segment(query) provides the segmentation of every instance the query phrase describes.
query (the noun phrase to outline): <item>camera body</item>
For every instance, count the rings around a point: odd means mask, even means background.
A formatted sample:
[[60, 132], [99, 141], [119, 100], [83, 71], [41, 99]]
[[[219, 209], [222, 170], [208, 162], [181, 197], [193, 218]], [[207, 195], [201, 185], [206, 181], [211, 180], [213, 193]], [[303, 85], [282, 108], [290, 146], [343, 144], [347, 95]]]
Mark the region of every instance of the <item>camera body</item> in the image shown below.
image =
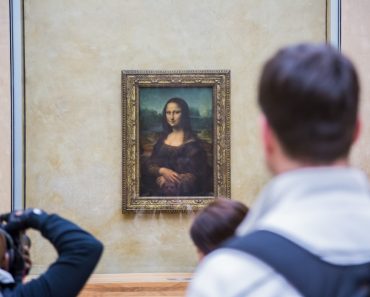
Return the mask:
[[15, 232], [14, 234], [9, 234], [4, 228], [2, 224], [0, 226], [0, 233], [4, 236], [6, 244], [7, 264], [6, 270], [12, 275], [16, 283], [17, 284], [22, 282], [24, 276], [28, 274], [28, 269], [24, 257], [24, 255], [28, 253], [28, 251], [24, 251], [25, 247], [31, 247], [31, 242], [28, 236], [22, 231]]

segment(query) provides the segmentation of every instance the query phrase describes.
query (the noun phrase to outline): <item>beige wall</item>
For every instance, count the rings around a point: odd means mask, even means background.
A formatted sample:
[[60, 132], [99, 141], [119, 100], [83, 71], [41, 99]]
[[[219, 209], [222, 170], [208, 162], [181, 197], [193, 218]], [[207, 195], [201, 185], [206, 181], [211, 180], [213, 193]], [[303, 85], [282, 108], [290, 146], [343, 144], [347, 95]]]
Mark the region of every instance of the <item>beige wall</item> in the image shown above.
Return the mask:
[[9, 24], [9, 0], [0, 0], [0, 213], [5, 212], [10, 210], [11, 200], [11, 127], [10, 82], [10, 47]]
[[[121, 214], [121, 101], [120, 70], [125, 69], [156, 69], [160, 70], [193, 69], [231, 69], [232, 197], [250, 204], [268, 177], [262, 159], [257, 127], [258, 111], [255, 103], [256, 83], [262, 62], [281, 45], [299, 41], [325, 41], [325, 0], [300, 1], [290, 0], [229, 1], [219, 0], [200, 1], [196, 0], [126, 0], [92, 1], [68, 0], [53, 1], [41, 0], [25, 0], [26, 102], [27, 137], [26, 152], [26, 206], [36, 206], [60, 213], [78, 222], [104, 241], [106, 248], [104, 256], [97, 270], [98, 273], [150, 272], [189, 272], [196, 265], [196, 254], [188, 236], [188, 230], [193, 214]], [[52, 259], [54, 255], [48, 245], [35, 240], [34, 254], [35, 273], [40, 272]]]
[[368, 176], [370, 176], [370, 104], [370, 41], [370, 19], [368, 13], [370, 10], [370, 2], [366, 0], [359, 0], [353, 1], [347, 0], [342, 2], [342, 50], [353, 60], [357, 67], [360, 76], [361, 86], [361, 104], [362, 126], [361, 136], [353, 152], [352, 157], [354, 165], [361, 167], [367, 172]]

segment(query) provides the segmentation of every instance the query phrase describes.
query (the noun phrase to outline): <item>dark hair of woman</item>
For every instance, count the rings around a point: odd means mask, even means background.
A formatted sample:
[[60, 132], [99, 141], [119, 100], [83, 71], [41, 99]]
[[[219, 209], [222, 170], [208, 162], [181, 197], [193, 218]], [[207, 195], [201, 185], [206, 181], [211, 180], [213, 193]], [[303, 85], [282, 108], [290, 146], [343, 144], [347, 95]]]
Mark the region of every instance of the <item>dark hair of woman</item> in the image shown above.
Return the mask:
[[236, 229], [248, 213], [248, 207], [242, 203], [238, 201], [223, 198], [219, 198], [212, 202], [199, 213], [194, 220], [190, 229], [190, 236], [199, 251], [206, 255], [216, 248], [227, 239], [234, 235]]
[[4, 233], [3, 235], [0, 229], [0, 268], [3, 269], [5, 268], [5, 260], [6, 246], [6, 239]]
[[168, 100], [165, 105], [163, 109], [162, 116], [162, 120], [163, 132], [164, 136], [166, 136], [172, 132], [172, 128], [169, 124], [166, 117], [166, 110], [169, 103], [174, 103], [176, 104], [180, 107], [181, 111], [181, 120], [180, 124], [182, 129], [184, 130], [184, 134], [185, 140], [192, 138], [196, 138], [191, 126], [190, 116], [190, 112], [189, 107], [185, 100], [179, 97], [173, 97]]

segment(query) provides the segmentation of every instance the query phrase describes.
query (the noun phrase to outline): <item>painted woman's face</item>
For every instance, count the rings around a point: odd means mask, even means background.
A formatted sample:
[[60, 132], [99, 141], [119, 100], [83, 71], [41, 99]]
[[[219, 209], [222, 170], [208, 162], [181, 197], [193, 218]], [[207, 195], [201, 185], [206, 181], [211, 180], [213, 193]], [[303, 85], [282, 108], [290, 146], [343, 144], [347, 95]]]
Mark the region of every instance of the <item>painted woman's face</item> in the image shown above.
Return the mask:
[[172, 127], [177, 127], [180, 125], [181, 119], [181, 109], [179, 105], [173, 102], [171, 102], [167, 104], [166, 111], [166, 117], [168, 124]]

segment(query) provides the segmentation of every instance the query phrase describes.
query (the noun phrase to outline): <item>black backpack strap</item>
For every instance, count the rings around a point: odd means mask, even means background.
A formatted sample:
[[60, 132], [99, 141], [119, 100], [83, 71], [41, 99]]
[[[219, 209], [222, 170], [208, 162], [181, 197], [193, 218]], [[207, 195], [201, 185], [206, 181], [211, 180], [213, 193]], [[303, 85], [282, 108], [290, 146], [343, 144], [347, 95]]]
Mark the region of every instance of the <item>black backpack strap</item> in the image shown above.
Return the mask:
[[335, 265], [322, 261], [319, 257], [309, 252], [295, 243], [280, 235], [269, 231], [262, 230], [254, 232], [243, 237], [235, 237], [227, 242], [223, 247], [231, 248], [243, 251], [256, 257], [267, 264], [280, 274], [304, 296], [308, 297], [333, 296], [341, 297], [356, 296], [368, 296], [368, 287], [370, 276], [370, 263], [359, 265], [347, 266]]

